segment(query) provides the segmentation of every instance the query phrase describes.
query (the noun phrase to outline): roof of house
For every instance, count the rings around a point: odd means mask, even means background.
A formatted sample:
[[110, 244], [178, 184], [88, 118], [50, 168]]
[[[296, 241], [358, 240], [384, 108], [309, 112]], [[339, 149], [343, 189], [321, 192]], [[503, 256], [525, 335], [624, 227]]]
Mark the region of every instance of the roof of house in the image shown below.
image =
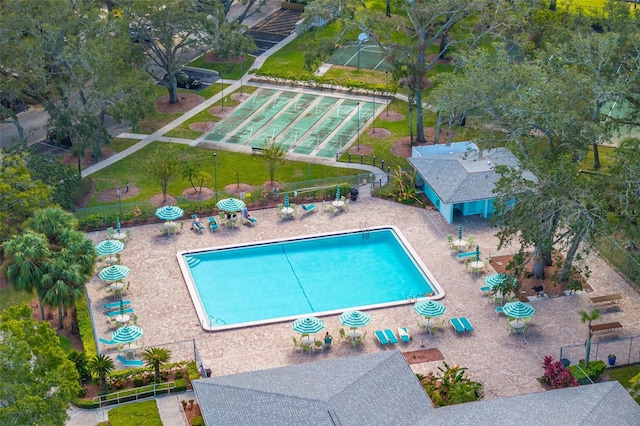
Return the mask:
[[435, 409], [400, 351], [385, 352], [300, 364], [277, 368], [194, 381], [193, 386], [207, 425], [296, 425], [300, 424], [329, 425], [402, 424], [419, 426], [450, 425], [523, 425], [555, 424], [570, 425], [599, 424], [640, 425], [640, 407], [617, 381], [462, 404]]
[[193, 384], [206, 424], [280, 425], [299, 424], [328, 425], [375, 424], [396, 424], [399, 418], [408, 423], [414, 423], [434, 409], [415, 375], [399, 350], [317, 362], [313, 362], [226, 376], [195, 380]]
[[408, 158], [409, 163], [415, 168], [422, 178], [444, 203], [450, 204], [489, 199], [494, 199], [493, 189], [500, 176], [494, 170], [495, 165], [505, 165], [511, 167], [518, 167], [519, 161], [507, 148], [497, 148], [484, 151], [478, 156], [479, 152], [472, 148], [466, 152], [437, 153], [415, 156]]
[[583, 386], [469, 403], [438, 408], [435, 413], [430, 413], [415, 424], [419, 426], [454, 425], [458, 426], [471, 425], [510, 425], [531, 426], [543, 424], [552, 425], [594, 425], [598, 424], [623, 425], [640, 425], [640, 408], [618, 381], [612, 381]]

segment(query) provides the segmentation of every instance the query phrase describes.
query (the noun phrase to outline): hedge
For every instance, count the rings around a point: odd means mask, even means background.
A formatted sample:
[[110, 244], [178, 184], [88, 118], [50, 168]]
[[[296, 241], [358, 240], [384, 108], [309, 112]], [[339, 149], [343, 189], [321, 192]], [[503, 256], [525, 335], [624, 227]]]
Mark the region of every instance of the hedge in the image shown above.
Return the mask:
[[76, 310], [76, 315], [78, 323], [78, 328], [86, 357], [90, 360], [97, 356], [98, 352], [93, 331], [93, 326], [86, 297], [77, 301], [75, 306]]

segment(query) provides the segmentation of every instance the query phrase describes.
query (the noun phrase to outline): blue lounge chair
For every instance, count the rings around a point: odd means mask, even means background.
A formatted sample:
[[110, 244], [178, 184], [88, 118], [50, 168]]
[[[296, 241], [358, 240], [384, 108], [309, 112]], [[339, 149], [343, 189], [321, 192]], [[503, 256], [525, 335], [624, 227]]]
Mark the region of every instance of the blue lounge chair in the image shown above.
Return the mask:
[[464, 333], [466, 331], [459, 318], [450, 318], [450, 322], [456, 331], [456, 332], [460, 333]]
[[[107, 313], [107, 316], [110, 317], [120, 315], [120, 311], [119, 309], [117, 310], [111, 311]], [[130, 314], [134, 312], [133, 308], [128, 308], [124, 309], [124, 314]]]
[[143, 365], [143, 361], [138, 359], [127, 359], [125, 358], [121, 355], [117, 355], [117, 358], [124, 366], [129, 367], [142, 367]]
[[211, 231], [214, 231], [219, 229], [219, 226], [216, 221], [214, 217], [209, 217], [209, 226]]
[[469, 320], [465, 317], [461, 317], [459, 318], [458, 318], [460, 322], [464, 328], [466, 332], [472, 332], [474, 329]]
[[377, 330], [373, 333], [375, 334], [376, 338], [380, 344], [381, 345], [387, 345], [390, 343], [389, 342], [385, 334], [382, 330]]
[[411, 337], [409, 334], [408, 329], [405, 327], [398, 327], [398, 334], [402, 342], [407, 343], [410, 341]]
[[504, 311], [502, 306], [497, 306], [495, 309], [495, 311], [497, 315], [504, 314]]
[[384, 332], [387, 338], [391, 344], [397, 344], [398, 342], [397, 338], [394, 333], [391, 329], [385, 329]]
[[457, 254], [457, 258], [460, 259], [465, 259], [470, 258], [476, 256], [477, 252], [476, 251], [472, 251], [470, 252], [466, 252]]
[[305, 214], [318, 210], [314, 204], [304, 205], [306, 204], [301, 204], [302, 209], [303, 209]]
[[99, 338], [99, 342], [100, 342], [106, 345], [116, 345], [117, 343], [115, 341], [111, 340], [107, 340], [103, 338]]
[[129, 300], [123, 300], [120, 302], [121, 301], [116, 302], [108, 303], [104, 305], [104, 309], [106, 310], [110, 309], [119, 308], [121, 304], [125, 306], [131, 304]]
[[480, 288], [482, 295], [488, 295], [490, 292], [491, 291], [491, 287], [487, 286], [484, 286]]

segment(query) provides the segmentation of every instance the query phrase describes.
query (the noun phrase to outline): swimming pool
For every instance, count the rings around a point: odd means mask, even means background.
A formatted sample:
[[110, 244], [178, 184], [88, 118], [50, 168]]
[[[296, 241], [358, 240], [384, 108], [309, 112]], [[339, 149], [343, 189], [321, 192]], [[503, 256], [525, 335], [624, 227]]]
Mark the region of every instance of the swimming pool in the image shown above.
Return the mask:
[[425, 298], [438, 299], [444, 297], [444, 292], [396, 227], [381, 227], [365, 230], [357, 230], [230, 246], [179, 252], [177, 257], [201, 324], [208, 331], [292, 320], [305, 315], [319, 316], [340, 313], [346, 310], [376, 308], [399, 305]]

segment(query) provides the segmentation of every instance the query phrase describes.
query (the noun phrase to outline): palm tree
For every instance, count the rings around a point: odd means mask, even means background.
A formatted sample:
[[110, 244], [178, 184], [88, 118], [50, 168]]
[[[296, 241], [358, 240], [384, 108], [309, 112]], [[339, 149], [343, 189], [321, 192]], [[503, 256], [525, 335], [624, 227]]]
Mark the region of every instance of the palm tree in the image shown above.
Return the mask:
[[142, 353], [142, 358], [146, 366], [154, 368], [155, 374], [155, 382], [158, 383], [160, 382], [160, 366], [164, 364], [170, 360], [171, 356], [171, 351], [167, 349], [163, 348], [154, 347], [146, 350]]
[[115, 369], [115, 367], [112, 359], [108, 357], [103, 354], [99, 354], [93, 358], [89, 362], [88, 367], [90, 372], [95, 375], [99, 377], [101, 381], [103, 393], [108, 393], [107, 380], [107, 376], [111, 374]]
[[82, 276], [78, 271], [78, 265], [70, 265], [59, 260], [49, 264], [47, 273], [43, 277], [43, 284], [46, 290], [44, 292], [42, 302], [48, 306], [58, 308], [59, 329], [63, 329], [63, 308], [66, 315], [66, 308], [75, 306], [75, 301], [84, 295], [86, 290]]
[[582, 323], [588, 322], [588, 334], [587, 339], [585, 343], [586, 348], [585, 361], [585, 368], [589, 366], [589, 362], [591, 345], [591, 340], [592, 336], [591, 325], [592, 321], [598, 319], [600, 316], [600, 311], [597, 309], [595, 309], [590, 312], [587, 312], [583, 310], [579, 311], [581, 318]]
[[27, 220], [26, 227], [45, 236], [49, 242], [52, 250], [59, 251], [63, 245], [63, 241], [62, 237], [68, 230], [77, 228], [77, 222], [73, 215], [59, 208], [55, 208], [51, 207], [35, 211], [32, 217]]
[[42, 279], [46, 269], [46, 263], [50, 258], [51, 254], [47, 240], [43, 235], [27, 230], [24, 234], [15, 236], [11, 239], [3, 243], [5, 260], [4, 265], [9, 283], [16, 289], [31, 293], [36, 292], [38, 296], [41, 316], [41, 320], [45, 320], [42, 299], [43, 292]]

